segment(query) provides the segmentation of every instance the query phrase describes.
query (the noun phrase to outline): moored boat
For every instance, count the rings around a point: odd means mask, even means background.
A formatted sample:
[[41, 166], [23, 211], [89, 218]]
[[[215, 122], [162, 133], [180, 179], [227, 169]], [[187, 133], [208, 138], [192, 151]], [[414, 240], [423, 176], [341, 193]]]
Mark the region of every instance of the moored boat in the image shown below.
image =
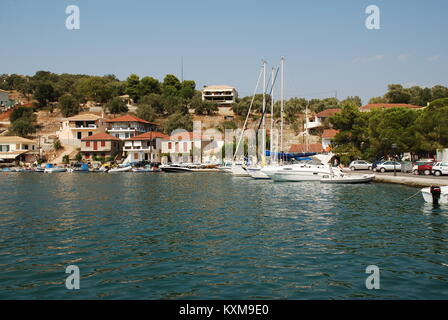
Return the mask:
[[448, 204], [448, 186], [432, 186], [425, 188], [421, 189], [421, 192], [425, 202], [435, 204], [435, 205], [440, 204]]
[[47, 164], [44, 170], [44, 173], [54, 173], [67, 172], [67, 168], [54, 166], [51, 164]]
[[132, 168], [131, 166], [127, 166], [123, 167], [115, 167], [110, 169], [105, 172], [109, 173], [114, 173], [129, 172], [133, 169]]
[[375, 175], [371, 175], [365, 174], [367, 175], [352, 175], [334, 176], [328, 175], [330, 176], [325, 176], [320, 180], [322, 183], [335, 184], [358, 184], [369, 183], [374, 180]]

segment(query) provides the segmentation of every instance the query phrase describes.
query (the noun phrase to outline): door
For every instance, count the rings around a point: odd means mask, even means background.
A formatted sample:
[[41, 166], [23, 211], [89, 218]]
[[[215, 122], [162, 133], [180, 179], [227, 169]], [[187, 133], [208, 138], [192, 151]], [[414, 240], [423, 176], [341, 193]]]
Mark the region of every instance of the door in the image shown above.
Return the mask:
[[99, 142], [95, 141], [93, 143], [93, 150], [98, 150], [98, 143]]

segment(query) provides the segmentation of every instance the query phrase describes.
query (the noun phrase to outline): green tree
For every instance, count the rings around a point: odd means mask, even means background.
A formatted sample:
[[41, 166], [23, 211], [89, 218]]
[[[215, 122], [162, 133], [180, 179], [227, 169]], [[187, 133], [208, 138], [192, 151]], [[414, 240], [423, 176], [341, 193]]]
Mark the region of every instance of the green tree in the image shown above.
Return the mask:
[[162, 115], [164, 114], [165, 110], [165, 103], [164, 99], [161, 95], [157, 94], [150, 94], [145, 96], [144, 96], [140, 99], [139, 104], [143, 105], [147, 105], [151, 107], [157, 114]]
[[131, 99], [137, 104], [140, 97], [140, 77], [135, 74], [131, 74], [126, 80], [126, 86], [125, 93], [130, 96]]
[[38, 84], [34, 93], [34, 97], [38, 102], [38, 106], [42, 108], [48, 106], [49, 103], [57, 100], [58, 96], [52, 84], [48, 83], [40, 83], [42, 84]]
[[155, 110], [150, 106], [152, 105], [143, 104], [139, 104], [137, 110], [137, 116], [142, 119], [150, 122], [154, 122], [156, 118], [157, 115]]
[[179, 129], [183, 129], [187, 131], [192, 131], [193, 129], [193, 120], [191, 115], [189, 114], [175, 113], [168, 117], [168, 118], [164, 125], [164, 130], [166, 134], [171, 134], [174, 130]]
[[15, 134], [22, 137], [27, 136], [31, 134], [36, 132], [36, 126], [34, 123], [33, 119], [28, 117], [23, 117], [25, 118], [20, 118], [13, 122], [11, 124], [10, 130]]
[[91, 100], [100, 103], [105, 103], [111, 99], [113, 92], [112, 87], [108, 86], [108, 82], [105, 78], [96, 76], [95, 77], [91, 77], [79, 79], [76, 84], [76, 90], [77, 94], [85, 100]]
[[139, 95], [138, 100], [139, 99], [144, 96], [152, 94], [160, 94], [161, 92], [161, 86], [160, 82], [156, 79], [151, 77], [145, 77], [140, 80], [140, 82], [137, 87], [138, 97]]
[[402, 85], [396, 84], [390, 84], [388, 87], [388, 91], [385, 95], [385, 97], [389, 103], [402, 103], [407, 104], [409, 103], [411, 99], [411, 95]]
[[66, 94], [59, 98], [59, 107], [61, 112], [64, 117], [69, 117], [78, 114], [80, 110], [79, 102], [76, 98], [69, 94]]
[[124, 113], [128, 112], [128, 107], [127, 107], [125, 102], [120, 98], [118, 97], [114, 97], [116, 98], [112, 98], [106, 105], [106, 109], [112, 114], [117, 114]]

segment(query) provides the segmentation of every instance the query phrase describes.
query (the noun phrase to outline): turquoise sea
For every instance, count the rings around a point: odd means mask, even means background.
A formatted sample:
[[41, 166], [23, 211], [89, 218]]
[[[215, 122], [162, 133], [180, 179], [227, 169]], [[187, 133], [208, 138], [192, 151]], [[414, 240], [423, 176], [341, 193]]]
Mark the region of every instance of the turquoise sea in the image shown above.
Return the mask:
[[[424, 203], [420, 195], [407, 201], [418, 189], [403, 186], [382, 184], [335, 186], [316, 183], [276, 183], [239, 178], [219, 173], [191, 173], [177, 174], [159, 173], [81, 174], [1, 173], [0, 178], [0, 299], [406, 299], [448, 299], [448, 208], [434, 208]], [[366, 269], [370, 265], [379, 266], [381, 287], [378, 291], [365, 289]], [[65, 268], [70, 265], [78, 265], [81, 277], [79, 290], [67, 290]]]

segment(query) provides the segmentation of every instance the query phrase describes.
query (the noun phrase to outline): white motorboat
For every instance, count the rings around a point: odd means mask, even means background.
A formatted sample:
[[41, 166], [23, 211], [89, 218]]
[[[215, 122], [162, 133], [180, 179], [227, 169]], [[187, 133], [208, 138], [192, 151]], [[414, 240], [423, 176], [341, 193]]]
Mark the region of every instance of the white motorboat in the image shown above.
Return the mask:
[[132, 167], [130, 166], [127, 166], [123, 167], [118, 167], [112, 168], [107, 171], [107, 173], [115, 173], [128, 172], [132, 170]]
[[321, 164], [311, 164], [305, 163], [303, 164], [295, 164], [283, 166], [276, 169], [272, 167], [272, 170], [265, 170], [264, 173], [271, 177], [274, 181], [283, 182], [290, 182], [313, 181], [319, 181], [325, 177], [323, 176], [329, 176], [333, 174], [330, 166]]
[[44, 173], [54, 173], [67, 172], [67, 168], [59, 167], [52, 167], [50, 168], [45, 168]]
[[255, 168], [251, 167], [253, 168], [246, 168], [247, 171], [252, 178], [258, 180], [270, 180], [271, 178], [266, 174], [262, 172], [262, 168]]
[[325, 176], [320, 180], [322, 183], [337, 184], [356, 184], [369, 183], [374, 180], [375, 175], [372, 175], [366, 174], [364, 175], [351, 175], [333, 176], [331, 175]]
[[442, 187], [435, 186], [431, 186], [433, 187], [429, 187], [421, 189], [421, 192], [425, 202], [433, 204], [448, 204], [448, 186], [440, 186]]

